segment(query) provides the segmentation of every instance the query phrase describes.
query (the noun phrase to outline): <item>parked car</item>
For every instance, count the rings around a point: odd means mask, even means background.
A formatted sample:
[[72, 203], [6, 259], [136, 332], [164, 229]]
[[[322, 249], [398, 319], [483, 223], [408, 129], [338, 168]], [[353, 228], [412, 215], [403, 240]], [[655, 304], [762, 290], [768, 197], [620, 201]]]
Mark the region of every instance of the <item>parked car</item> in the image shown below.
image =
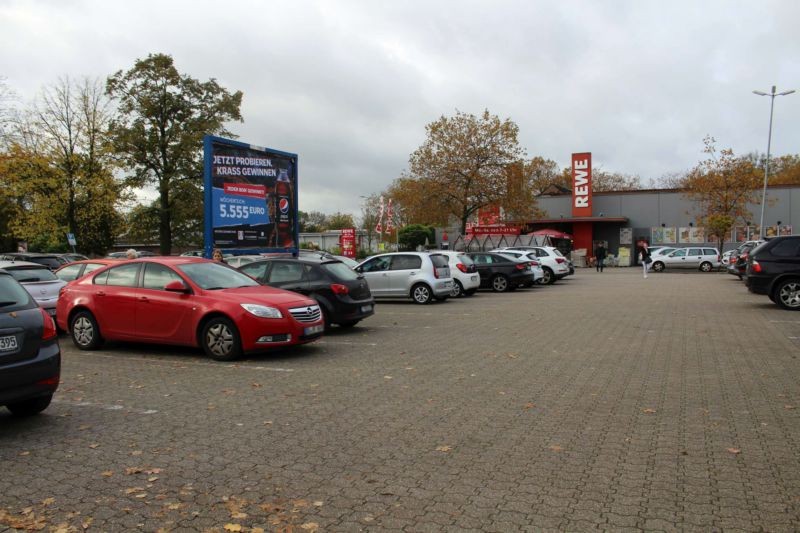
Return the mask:
[[411, 298], [416, 304], [428, 304], [432, 299], [447, 300], [452, 290], [454, 281], [451, 275], [448, 258], [439, 253], [415, 252], [391, 252], [377, 255], [365, 260], [356, 267], [355, 271], [363, 275], [367, 282], [374, 298]]
[[501, 249], [500, 251], [513, 250], [527, 250], [535, 253], [541, 264], [544, 274], [544, 278], [541, 283], [544, 284], [551, 284], [558, 280], [570, 275], [568, 261], [558, 249], [554, 247], [540, 246], [530, 247], [508, 248]]
[[668, 254], [677, 249], [677, 248], [673, 247], [663, 246], [659, 246], [655, 247], [648, 247], [648, 251], [650, 252], [651, 258], [656, 255], [664, 255]]
[[68, 263], [85, 260], [89, 259], [88, 257], [82, 254], [74, 253], [63, 253], [57, 255], [68, 264]]
[[265, 286], [229, 266], [201, 258], [183, 257], [158, 257], [114, 263], [70, 283], [64, 288], [59, 299], [57, 319], [59, 326], [69, 332], [75, 345], [82, 350], [96, 349], [106, 340], [137, 341], [202, 347], [206, 354], [216, 360], [232, 360], [246, 353], [262, 352], [272, 348], [308, 343], [319, 338], [325, 332], [320, 307], [314, 300], [288, 291]]
[[475, 264], [478, 270], [481, 288], [489, 288], [496, 292], [512, 291], [521, 286], [528, 286], [534, 284], [533, 272], [528, 261], [519, 261], [515, 257], [498, 252], [472, 252], [468, 254]]
[[235, 268], [238, 268], [244, 265], [264, 258], [264, 256], [258, 255], [247, 255], [231, 256], [225, 257], [223, 253], [223, 261]]
[[709, 272], [717, 268], [721, 265], [719, 252], [716, 248], [706, 247], [687, 247], [677, 249], [664, 255], [658, 255], [652, 258], [651, 269], [656, 272], [661, 272], [668, 268], [683, 268], [698, 269], [704, 272]]
[[3, 269], [24, 287], [37, 303], [41, 307], [51, 316], [55, 316], [59, 292], [66, 282], [60, 279], [44, 265], [23, 261], [0, 261], [0, 269]]
[[9, 272], [0, 269], [0, 406], [4, 406], [17, 416], [29, 416], [39, 413], [48, 407], [60, 381], [61, 356], [56, 328], [52, 319]]
[[320, 307], [326, 327], [335, 324], [347, 328], [374, 314], [374, 300], [366, 280], [342, 262], [337, 260], [311, 256], [305, 257], [263, 258], [243, 265], [238, 269], [263, 284], [296, 292], [314, 299]]
[[746, 276], [747, 260], [750, 252], [765, 241], [748, 241], [735, 249], [729, 259], [729, 263], [726, 269], [728, 273], [736, 276], [741, 280]]
[[35, 263], [46, 266], [50, 270], [54, 271], [61, 267], [63, 263], [56, 254], [48, 254], [28, 252], [22, 253], [13, 252], [15, 253], [6, 253], [0, 255], [0, 260], [13, 261], [25, 261]]
[[63, 266], [55, 272], [56, 277], [66, 282], [72, 281], [92, 272], [108, 265], [118, 263], [117, 259], [101, 258], [74, 262]]
[[750, 292], [757, 294], [766, 294], [775, 303], [784, 309], [793, 310], [800, 310], [800, 235], [775, 237], [771, 239], [750, 251], [748, 258], [746, 284]]
[[535, 250], [523, 251], [509, 250], [507, 249], [502, 252], [504, 255], [508, 255], [514, 257], [520, 261], [528, 261], [531, 267], [533, 274], [533, 284], [542, 283], [544, 278], [544, 271], [539, 260], [539, 257], [536, 255]]
[[477, 268], [471, 258], [465, 252], [451, 251], [438, 251], [436, 252], [447, 257], [450, 271], [454, 281], [452, 290], [450, 296], [454, 297], [471, 296], [477, 291], [480, 285], [480, 278]]
[[359, 262], [351, 258], [345, 256], [337, 255], [332, 255], [332, 258], [336, 259], [344, 263], [353, 270], [357, 265], [358, 267]]

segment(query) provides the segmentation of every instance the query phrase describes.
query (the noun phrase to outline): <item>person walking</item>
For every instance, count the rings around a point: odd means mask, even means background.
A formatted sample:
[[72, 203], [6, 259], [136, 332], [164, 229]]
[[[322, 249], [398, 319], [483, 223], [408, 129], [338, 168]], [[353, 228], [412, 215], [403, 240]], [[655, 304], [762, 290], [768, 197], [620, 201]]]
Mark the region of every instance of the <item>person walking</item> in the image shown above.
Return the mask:
[[603, 272], [604, 266], [604, 262], [607, 255], [607, 251], [605, 247], [603, 242], [601, 240], [598, 245], [594, 252], [596, 263], [596, 268], [597, 272]]
[[643, 266], [643, 276], [645, 280], [648, 276], [649, 265], [652, 261], [647, 243], [646, 241], [640, 241], [639, 246], [639, 258]]

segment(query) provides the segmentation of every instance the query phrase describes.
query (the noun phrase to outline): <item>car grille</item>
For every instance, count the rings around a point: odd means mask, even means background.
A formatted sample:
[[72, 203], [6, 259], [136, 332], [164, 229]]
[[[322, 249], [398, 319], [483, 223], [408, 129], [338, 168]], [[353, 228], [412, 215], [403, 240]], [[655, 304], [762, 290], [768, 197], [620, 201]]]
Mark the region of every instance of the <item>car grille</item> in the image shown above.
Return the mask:
[[289, 310], [293, 317], [299, 322], [306, 323], [315, 322], [319, 320], [321, 316], [321, 311], [318, 305], [311, 305], [297, 308], [290, 308]]

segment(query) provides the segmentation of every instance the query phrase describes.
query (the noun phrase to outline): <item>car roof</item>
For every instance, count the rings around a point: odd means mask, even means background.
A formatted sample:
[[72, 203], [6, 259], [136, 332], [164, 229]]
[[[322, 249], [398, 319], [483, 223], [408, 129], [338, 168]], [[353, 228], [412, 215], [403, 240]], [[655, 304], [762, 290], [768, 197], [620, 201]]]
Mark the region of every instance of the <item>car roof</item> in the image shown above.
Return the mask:
[[30, 267], [43, 268], [47, 269], [48, 267], [39, 263], [25, 261], [5, 260], [0, 260], [0, 268], [25, 267]]
[[57, 258], [59, 254], [48, 253], [30, 252], [8, 252], [0, 254], [1, 255], [19, 257], [38, 257], [36, 258], [46, 257]]

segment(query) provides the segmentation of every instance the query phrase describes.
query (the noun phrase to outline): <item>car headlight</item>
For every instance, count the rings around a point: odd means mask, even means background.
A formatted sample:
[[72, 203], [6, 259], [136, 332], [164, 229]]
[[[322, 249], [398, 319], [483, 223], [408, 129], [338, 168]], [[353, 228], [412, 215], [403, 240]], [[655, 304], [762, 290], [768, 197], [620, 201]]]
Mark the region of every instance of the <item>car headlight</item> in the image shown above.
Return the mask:
[[258, 304], [250, 304], [246, 303], [244, 304], [240, 304], [246, 311], [258, 317], [265, 318], [283, 318], [283, 316], [279, 309], [272, 307], [262, 305]]

